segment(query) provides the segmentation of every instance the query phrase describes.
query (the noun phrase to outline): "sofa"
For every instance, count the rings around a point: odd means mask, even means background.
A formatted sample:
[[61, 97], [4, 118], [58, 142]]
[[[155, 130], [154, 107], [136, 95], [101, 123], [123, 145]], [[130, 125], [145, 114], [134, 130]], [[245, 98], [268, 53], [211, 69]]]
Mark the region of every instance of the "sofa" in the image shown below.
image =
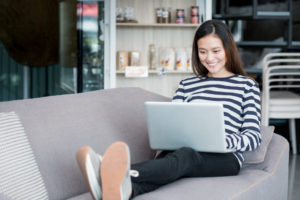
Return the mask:
[[[64, 199], [73, 200], [92, 200], [76, 161], [75, 155], [77, 150], [84, 145], [90, 145], [98, 154], [103, 154], [105, 150], [113, 141], [125, 141], [129, 146], [132, 163], [152, 159], [155, 153], [149, 146], [144, 104], [145, 101], [170, 101], [170, 98], [164, 97], [139, 88], [116, 88], [76, 94], [71, 94], [5, 102], [0, 102], [0, 113], [6, 113], [13, 112], [18, 118], [28, 142], [27, 147], [32, 154], [30, 161], [30, 166], [36, 166], [36, 170], [26, 170], [28, 165], [24, 164], [10, 164], [14, 167], [5, 167], [8, 162], [16, 163], [20, 159], [26, 157], [6, 156], [15, 149], [7, 150], [0, 145], [0, 171], [0, 200], [9, 199], [35, 199], [27, 195], [31, 189], [21, 189], [16, 190], [14, 184], [18, 184], [20, 188], [27, 187], [31, 183], [17, 181], [13, 183], [9, 183], [11, 178], [1, 179], [1, 172], [4, 177], [9, 172], [15, 170], [22, 173], [12, 172], [12, 177], [27, 176], [26, 180], [34, 176], [29, 174], [35, 172], [35, 177], [39, 177], [32, 186], [34, 195], [39, 192], [36, 188], [40, 185], [41, 197], [34, 197], [38, 199], [60, 200]], [[244, 200], [256, 199], [269, 200], [282, 200], [287, 199], [288, 181], [289, 146], [287, 140], [278, 134], [273, 134], [261, 161], [257, 163], [244, 164], [238, 176], [198, 178], [184, 178], [162, 187], [155, 191], [133, 198], [137, 200], [162, 200], [170, 199], [175, 200], [179, 199]], [[7, 183], [11, 184], [13, 189], [5, 189]], [[13, 197], [13, 192], [19, 192], [18, 197]], [[3, 124], [2, 132], [7, 129]], [[2, 133], [0, 128], [0, 138]]]

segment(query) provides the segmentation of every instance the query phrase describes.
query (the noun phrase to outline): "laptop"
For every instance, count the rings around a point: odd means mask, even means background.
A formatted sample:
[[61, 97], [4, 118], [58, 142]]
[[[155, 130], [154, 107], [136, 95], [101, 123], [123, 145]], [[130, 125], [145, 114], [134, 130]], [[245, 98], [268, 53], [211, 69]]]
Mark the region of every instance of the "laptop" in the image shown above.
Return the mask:
[[157, 150], [175, 150], [182, 147], [190, 147], [201, 152], [212, 152], [223, 153], [232, 152], [235, 150], [226, 148], [224, 123], [223, 104], [211, 102], [206, 103], [162, 102], [148, 102], [145, 102], [145, 104], [149, 139], [151, 148]]

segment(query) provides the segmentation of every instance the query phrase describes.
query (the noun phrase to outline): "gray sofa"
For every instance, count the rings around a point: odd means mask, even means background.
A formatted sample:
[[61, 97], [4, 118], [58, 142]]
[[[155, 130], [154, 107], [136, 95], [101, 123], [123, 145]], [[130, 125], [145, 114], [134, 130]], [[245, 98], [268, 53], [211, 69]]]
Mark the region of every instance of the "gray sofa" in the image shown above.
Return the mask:
[[[125, 141], [129, 145], [131, 152], [131, 159], [133, 163], [153, 158], [154, 152], [149, 147], [147, 135], [144, 105], [144, 101], [170, 101], [170, 99], [138, 88], [119, 88], [76, 94], [46, 97], [42, 98], [4, 102], [0, 102], [0, 112], [15, 111], [19, 116], [25, 130], [48, 195], [51, 200], [69, 199], [76, 200], [87, 200], [91, 198], [76, 162], [75, 155], [76, 151], [84, 145], [89, 145], [98, 152], [102, 154], [111, 143], [118, 140]], [[190, 199], [210, 199], [215, 200], [232, 199], [240, 200], [244, 199], [281, 200], [287, 199], [289, 146], [287, 141], [281, 136], [274, 134], [268, 148], [265, 158], [262, 163], [243, 166], [239, 176], [206, 178], [186, 178], [160, 188], [153, 192], [139, 196], [135, 200]], [[0, 199], [11, 199], [4, 194], [0, 194]]]

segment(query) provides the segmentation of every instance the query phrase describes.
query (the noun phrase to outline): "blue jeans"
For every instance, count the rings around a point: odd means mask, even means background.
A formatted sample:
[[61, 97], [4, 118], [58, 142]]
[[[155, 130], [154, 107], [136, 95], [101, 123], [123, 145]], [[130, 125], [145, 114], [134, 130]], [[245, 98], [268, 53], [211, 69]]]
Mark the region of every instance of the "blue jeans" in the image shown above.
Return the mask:
[[228, 176], [237, 175], [240, 170], [240, 166], [238, 161], [236, 157], [231, 153], [210, 153], [198, 152], [190, 148], [183, 147], [175, 151], [163, 151], [155, 160], [151, 160], [136, 164], [131, 165], [131, 169], [137, 170], [139, 173], [139, 177], [132, 177], [133, 197], [145, 193], [150, 192], [164, 185], [175, 181], [181, 178], [188, 177], [203, 177], [224, 176]]

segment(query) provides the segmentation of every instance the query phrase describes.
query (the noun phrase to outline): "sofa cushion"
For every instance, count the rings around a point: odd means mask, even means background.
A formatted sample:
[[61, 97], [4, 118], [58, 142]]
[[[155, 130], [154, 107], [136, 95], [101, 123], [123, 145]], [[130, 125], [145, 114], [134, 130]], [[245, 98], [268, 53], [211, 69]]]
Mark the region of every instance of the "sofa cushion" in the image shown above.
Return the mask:
[[280, 135], [274, 134], [270, 142], [267, 154], [264, 162], [256, 165], [247, 165], [247, 167], [241, 169], [239, 175], [235, 176], [213, 177], [187, 178], [181, 179], [170, 184], [168, 184], [152, 192], [143, 194], [133, 199], [135, 200], [161, 200], [170, 199], [174, 200], [191, 199], [227, 200], [248, 200], [252, 199], [275, 200], [280, 200], [287, 199], [288, 177], [288, 172], [289, 146], [287, 140]]
[[46, 190], [38, 167], [35, 160], [31, 147], [29, 143], [23, 127], [19, 119], [19, 118], [15, 112], [9, 112], [7, 113], [0, 113], [0, 156], [1, 160], [0, 165], [0, 192], [6, 196], [12, 199], [48, 199], [47, 191]]
[[244, 164], [255, 164], [263, 162], [268, 148], [268, 146], [272, 138], [274, 130], [274, 126], [261, 126], [261, 133], [262, 139], [261, 144], [258, 148], [253, 151], [250, 151], [246, 152], [243, 154], [245, 159], [244, 162]]
[[[166, 185], [152, 192], [143, 194], [133, 199], [135, 200], [148, 200], [152, 199], [158, 200], [173, 199], [171, 200], [194, 199], [224, 200], [234, 199], [233, 197], [245, 188], [253, 184], [262, 177], [269, 175], [265, 172], [256, 170], [251, 172], [251, 176], [250, 176], [250, 171], [244, 172], [237, 176], [213, 177], [189, 178], [181, 179], [175, 182]], [[255, 199], [261, 199], [259, 198], [252, 198]], [[262, 187], [260, 190], [263, 191]], [[247, 199], [252, 199], [251, 197]]]
[[100, 90], [89, 92], [76, 94], [55, 96], [16, 101], [0, 102], [0, 111], [5, 112], [13, 109], [19, 116], [22, 121], [45, 183], [48, 193], [49, 199], [67, 199], [88, 191], [88, 190], [76, 161], [75, 155], [77, 150], [84, 145], [90, 145], [98, 154], [103, 154], [105, 150], [112, 142], [119, 141], [124, 141], [130, 146], [131, 160], [134, 163], [153, 158], [154, 151], [150, 150], [147, 134], [144, 101], [170, 101], [170, 99], [138, 88], [118, 88], [114, 89]]
[[66, 200], [93, 200], [93, 199], [90, 193], [88, 191], [87, 193], [81, 194], [68, 199]]

